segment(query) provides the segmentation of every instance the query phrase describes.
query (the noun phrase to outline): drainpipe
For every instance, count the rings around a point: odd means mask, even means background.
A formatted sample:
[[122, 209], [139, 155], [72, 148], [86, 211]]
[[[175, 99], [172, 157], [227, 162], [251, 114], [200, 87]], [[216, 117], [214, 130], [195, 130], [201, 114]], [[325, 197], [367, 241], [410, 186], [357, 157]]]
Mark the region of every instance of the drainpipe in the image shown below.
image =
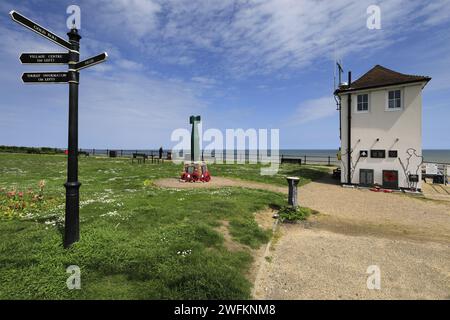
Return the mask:
[[[351, 92], [349, 92], [348, 95], [347, 103], [348, 107], [347, 122], [348, 129], [347, 142], [348, 151], [347, 149], [347, 180], [348, 184], [351, 184]], [[351, 85], [351, 71], [349, 71], [348, 74], [348, 86], [350, 89]]]

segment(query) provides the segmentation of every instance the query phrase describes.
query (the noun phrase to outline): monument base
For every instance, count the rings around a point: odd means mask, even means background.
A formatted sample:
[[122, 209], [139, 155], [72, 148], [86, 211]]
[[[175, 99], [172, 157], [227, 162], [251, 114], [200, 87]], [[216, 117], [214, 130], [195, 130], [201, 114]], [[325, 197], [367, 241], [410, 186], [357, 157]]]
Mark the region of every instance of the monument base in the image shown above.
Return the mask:
[[184, 166], [184, 170], [181, 175], [180, 180], [180, 182], [209, 182], [211, 179], [210, 173], [209, 173], [206, 162], [202, 161], [194, 161], [196, 162], [185, 163]]

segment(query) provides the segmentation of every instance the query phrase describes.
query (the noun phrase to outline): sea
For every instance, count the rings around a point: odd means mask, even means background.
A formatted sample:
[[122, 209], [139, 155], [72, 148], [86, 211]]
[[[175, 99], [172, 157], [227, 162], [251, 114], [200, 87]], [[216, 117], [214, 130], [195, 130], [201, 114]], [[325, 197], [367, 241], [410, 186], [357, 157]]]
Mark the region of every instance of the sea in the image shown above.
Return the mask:
[[[337, 151], [336, 149], [282, 149], [278, 152], [280, 156], [289, 157], [300, 157], [304, 160], [306, 155], [306, 162], [317, 163], [326, 163], [329, 161], [334, 165], [337, 161], [336, 157]], [[450, 149], [423, 149], [422, 151], [425, 162], [450, 164]], [[115, 149], [108, 149], [117, 151], [117, 156], [129, 156], [134, 152], [158, 155], [158, 149], [129, 149], [125, 150]], [[95, 150], [95, 154], [102, 155], [106, 155], [108, 150], [106, 149], [81, 149], [91, 154]], [[248, 155], [248, 150], [244, 153]], [[164, 150], [165, 155], [167, 150]]]
[[[280, 154], [297, 156], [298, 155], [306, 155], [322, 157], [326, 157], [330, 156], [332, 157], [336, 157], [337, 150], [327, 149], [283, 149], [285, 150], [280, 150]], [[450, 149], [423, 149], [422, 154], [425, 162], [442, 163], [450, 164]]]

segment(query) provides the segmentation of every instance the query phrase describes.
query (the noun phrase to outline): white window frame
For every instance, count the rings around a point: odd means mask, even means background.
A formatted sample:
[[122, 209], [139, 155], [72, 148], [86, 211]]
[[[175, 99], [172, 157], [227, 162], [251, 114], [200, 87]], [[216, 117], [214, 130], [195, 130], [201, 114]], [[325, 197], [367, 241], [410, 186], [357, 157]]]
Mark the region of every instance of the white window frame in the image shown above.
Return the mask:
[[[391, 89], [386, 89], [385, 100], [385, 111], [394, 112], [403, 110], [404, 106], [404, 88], [389, 88]], [[398, 108], [389, 108], [389, 92], [391, 92], [392, 91], [400, 91], [400, 107]]]
[[[370, 93], [368, 92], [364, 93], [360, 93], [356, 94], [355, 103], [355, 113], [368, 113], [370, 109]], [[367, 95], [367, 110], [358, 110], [358, 96], [362, 96], [363, 95]]]
[[[368, 113], [370, 112], [371, 104], [371, 93], [369, 92], [360, 92], [354, 94], [354, 98], [353, 96], [352, 99], [354, 113], [362, 114], [364, 113]], [[368, 97], [368, 109], [366, 110], [358, 110], [358, 96], [361, 95], [367, 95]]]

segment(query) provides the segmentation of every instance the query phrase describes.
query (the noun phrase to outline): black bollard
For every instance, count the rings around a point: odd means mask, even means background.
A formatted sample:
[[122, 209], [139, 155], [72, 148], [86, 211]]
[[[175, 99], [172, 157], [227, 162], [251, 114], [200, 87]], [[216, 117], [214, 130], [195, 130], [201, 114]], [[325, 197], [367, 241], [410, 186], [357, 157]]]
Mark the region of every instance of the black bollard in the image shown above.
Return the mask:
[[297, 208], [298, 206], [297, 191], [297, 187], [300, 179], [297, 177], [287, 177], [288, 185], [289, 186], [288, 203], [290, 205], [294, 208]]

